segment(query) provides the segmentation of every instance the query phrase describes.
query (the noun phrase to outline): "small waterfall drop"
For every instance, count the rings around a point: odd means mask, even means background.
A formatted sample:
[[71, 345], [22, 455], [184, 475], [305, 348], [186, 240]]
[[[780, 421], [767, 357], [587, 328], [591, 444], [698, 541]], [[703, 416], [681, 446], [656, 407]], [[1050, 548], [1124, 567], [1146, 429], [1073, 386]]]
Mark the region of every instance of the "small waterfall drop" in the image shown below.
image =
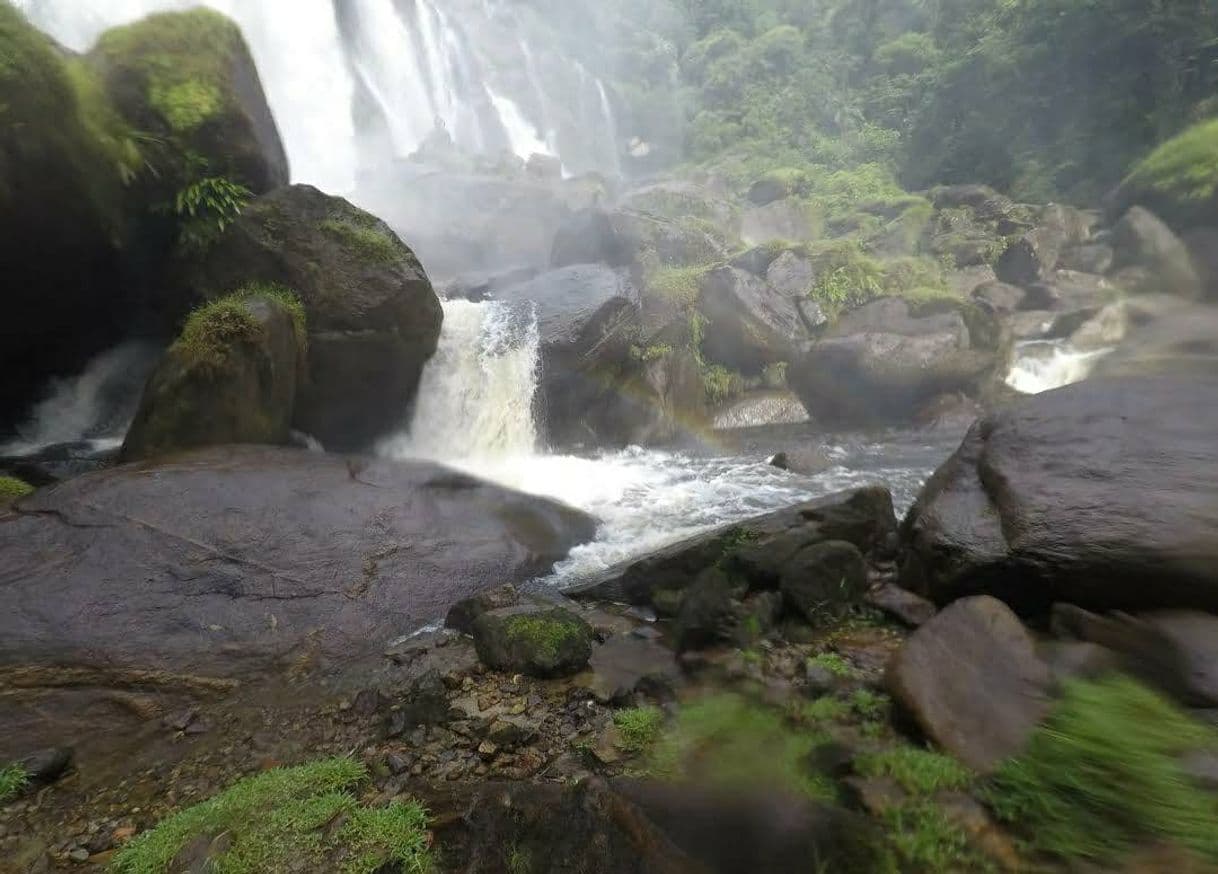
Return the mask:
[[417, 457], [447, 461], [485, 462], [530, 455], [536, 451], [537, 435], [533, 419], [533, 402], [536, 391], [539, 350], [537, 320], [533, 310], [490, 301], [476, 303], [458, 300], [444, 302], [445, 321], [438, 349], [424, 371], [410, 429], [381, 445], [380, 453], [392, 457]]
[[1086, 379], [1097, 361], [1112, 350], [1106, 348], [1094, 350], [1080, 351], [1065, 341], [1053, 340], [1035, 340], [1016, 344], [1015, 360], [1006, 379], [1007, 385], [1024, 394], [1035, 394], [1063, 387]]

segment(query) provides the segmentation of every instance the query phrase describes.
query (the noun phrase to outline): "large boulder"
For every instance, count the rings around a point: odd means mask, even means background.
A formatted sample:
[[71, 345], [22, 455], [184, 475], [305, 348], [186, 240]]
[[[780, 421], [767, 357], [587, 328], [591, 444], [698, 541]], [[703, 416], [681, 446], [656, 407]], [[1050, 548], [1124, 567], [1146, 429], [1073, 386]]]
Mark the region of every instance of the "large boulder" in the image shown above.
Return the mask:
[[1124, 285], [1131, 291], [1175, 294], [1190, 299], [1198, 298], [1202, 290], [1201, 282], [1186, 246], [1165, 223], [1147, 210], [1140, 207], [1132, 207], [1113, 228], [1112, 239], [1115, 254], [1113, 264], [1116, 282]]
[[121, 115], [135, 129], [174, 145], [168, 166], [158, 167], [157, 186], [181, 187], [205, 177], [226, 177], [260, 195], [289, 182], [288, 161], [252, 57], [238, 26], [219, 12], [201, 7], [187, 11], [154, 14], [133, 23], [104, 32], [88, 58], [99, 71], [107, 91]]
[[940, 603], [975, 594], [993, 594], [1022, 611], [1042, 610], [1059, 599], [1097, 610], [1184, 607], [1218, 610], [1218, 442], [1218, 382], [1194, 375], [1096, 379], [1032, 397], [976, 423], [954, 456], [931, 477], [902, 526], [901, 584]]
[[1098, 361], [1092, 373], [1096, 376], [1141, 376], [1159, 374], [1193, 374], [1202, 378], [1218, 372], [1218, 307], [1195, 304], [1173, 295], [1139, 295], [1122, 303], [1121, 312], [1128, 326], [1128, 332], [1114, 351]]
[[459, 600], [507, 581], [523, 581], [544, 573], [572, 547], [593, 537], [597, 523], [587, 515], [549, 500], [527, 496], [425, 463], [399, 463], [269, 447], [222, 447], [84, 475], [25, 498], [14, 514], [0, 515], [0, 539], [5, 585], [0, 593], [0, 673], [34, 665], [49, 676], [74, 666], [96, 669], [99, 677], [150, 672], [242, 680], [274, 674], [296, 655], [315, 665], [342, 666], [379, 653], [390, 640], [430, 622]]
[[922, 625], [907, 641], [889, 666], [886, 681], [896, 703], [908, 713], [927, 737], [972, 768], [984, 772], [1021, 751], [1029, 736], [1049, 710], [1051, 675], [1047, 665], [1038, 657], [1033, 640], [1015, 615], [999, 601], [985, 596], [958, 601]]
[[800, 298], [781, 293], [767, 283], [738, 268], [726, 266], [710, 271], [701, 278], [697, 308], [707, 323], [702, 349], [709, 358], [739, 372], [757, 375], [768, 365], [792, 361], [807, 341], [808, 327], [801, 317], [798, 305]]
[[960, 393], [976, 398], [984, 396], [1006, 372], [1011, 350], [1010, 336], [989, 309], [970, 304], [947, 301], [919, 305], [900, 298], [883, 298], [848, 312], [811, 344], [809, 351], [789, 368], [788, 380], [813, 418], [825, 426], [862, 426], [910, 423], [930, 400], [943, 394]]
[[294, 290], [304, 305], [308, 323], [309, 369], [297, 400], [294, 426], [334, 449], [360, 449], [399, 425], [416, 393], [424, 365], [436, 350], [443, 316], [439, 301], [415, 254], [382, 221], [342, 200], [305, 185], [286, 186], [252, 202], [222, 237], [191, 270], [188, 281], [194, 298], [215, 299], [250, 282], [274, 283]]
[[150, 378], [123, 447], [123, 459], [136, 460], [187, 448], [238, 443], [284, 444], [289, 439], [299, 376], [304, 371], [306, 342], [304, 319], [296, 305], [256, 294], [247, 298], [226, 298], [192, 316], [179, 340], [169, 349]]
[[49, 377], [75, 372], [93, 355], [115, 342], [127, 326], [129, 309], [121, 278], [120, 252], [125, 210], [122, 158], [126, 132], [82, 65], [32, 27], [10, 3], [0, 4], [0, 99], [4, 133], [0, 137], [0, 263], [4, 264], [3, 318], [0, 328], [0, 364], [6, 376], [0, 385], [0, 433], [22, 416]]
[[492, 610], [482, 613], [473, 622], [472, 634], [479, 658], [486, 667], [513, 674], [520, 673], [543, 678], [570, 675], [581, 670], [587, 665], [592, 652], [592, 630], [586, 621], [575, 613], [558, 606], [523, 605]]
[[554, 240], [550, 265], [557, 268], [577, 264], [602, 264], [612, 267], [631, 267], [634, 278], [639, 279], [644, 271], [665, 267], [676, 267], [710, 263], [724, 257], [727, 251], [722, 238], [695, 219], [673, 220], [654, 214], [627, 209], [607, 210], [601, 207], [590, 207], [574, 214], [559, 230]]

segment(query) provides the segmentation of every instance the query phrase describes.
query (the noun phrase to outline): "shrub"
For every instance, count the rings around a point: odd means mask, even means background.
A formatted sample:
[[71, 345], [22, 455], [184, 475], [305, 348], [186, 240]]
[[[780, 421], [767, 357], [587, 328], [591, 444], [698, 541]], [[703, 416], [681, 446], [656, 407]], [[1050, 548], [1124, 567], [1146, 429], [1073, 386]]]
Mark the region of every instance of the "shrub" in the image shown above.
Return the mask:
[[189, 183], [175, 194], [173, 209], [179, 220], [179, 244], [186, 254], [204, 253], [239, 215], [252, 196], [252, 192], [244, 186], [224, 177], [206, 176]]
[[999, 817], [1017, 827], [1037, 850], [1067, 858], [1113, 861], [1141, 842], [1173, 841], [1218, 862], [1218, 798], [1193, 784], [1180, 765], [1179, 756], [1197, 748], [1218, 749], [1218, 732], [1197, 723], [1161, 697], [1130, 679], [1114, 677], [1097, 681], [1069, 683], [1063, 699], [1044, 726], [1034, 734], [1025, 753], [1005, 763], [992, 780], [987, 796]]

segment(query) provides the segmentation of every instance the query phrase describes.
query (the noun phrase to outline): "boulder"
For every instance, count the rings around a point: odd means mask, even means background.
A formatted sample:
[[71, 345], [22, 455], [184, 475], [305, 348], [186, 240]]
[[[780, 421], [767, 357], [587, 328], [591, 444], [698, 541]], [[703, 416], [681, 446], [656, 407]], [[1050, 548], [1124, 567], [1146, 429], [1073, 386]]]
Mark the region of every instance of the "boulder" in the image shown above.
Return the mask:
[[777, 293], [786, 298], [796, 300], [808, 297], [816, 282], [816, 270], [811, 261], [790, 250], [785, 250], [771, 262], [764, 272], [765, 280]]
[[701, 280], [698, 308], [708, 325], [702, 345], [703, 352], [712, 360], [744, 374], [757, 374], [769, 365], [793, 360], [806, 340], [808, 330], [797, 307], [798, 298], [784, 295], [766, 283], [749, 274], [731, 267], [721, 267], [707, 273]]
[[579, 264], [601, 264], [611, 267], [630, 267], [637, 281], [648, 268], [689, 266], [714, 262], [726, 255], [725, 243], [696, 220], [673, 220], [650, 213], [627, 209], [607, 210], [600, 207], [590, 207], [575, 214], [558, 229], [551, 255], [551, 267], [558, 268]]
[[960, 392], [974, 398], [983, 396], [1006, 372], [1011, 352], [1010, 336], [993, 313], [981, 307], [949, 301], [917, 305], [900, 298], [881, 298], [847, 313], [810, 345], [809, 352], [790, 366], [787, 379], [815, 421], [831, 428], [911, 423], [920, 408], [937, 395]]
[[1100, 243], [1093, 243], [1076, 246], [1066, 249], [1062, 253], [1058, 264], [1060, 268], [1092, 274], [1106, 274], [1112, 266], [1115, 256], [1115, 252], [1111, 245]]
[[756, 245], [776, 240], [796, 242], [813, 242], [819, 235], [819, 217], [810, 203], [796, 196], [778, 200], [747, 210], [742, 217], [741, 236], [746, 245]]
[[138, 460], [179, 450], [205, 446], [244, 443], [286, 444], [289, 440], [299, 377], [304, 371], [306, 342], [304, 321], [297, 323], [287, 306], [273, 298], [255, 296], [240, 300], [231, 298], [193, 316], [182, 336], [167, 352], [149, 380], [123, 446], [123, 460]]
[[416, 256], [383, 222], [342, 199], [326, 195], [309, 185], [283, 187], [251, 203], [223, 236], [192, 268], [188, 281], [194, 299], [216, 299], [252, 281], [287, 286], [298, 295], [307, 312], [309, 369], [297, 399], [293, 427], [320, 440], [329, 449], [363, 448], [401, 423], [416, 393], [424, 365], [436, 349], [443, 315], [439, 301]]
[[89, 56], [90, 63], [97, 68], [118, 111], [133, 128], [175, 146], [172, 166], [160, 167], [159, 185], [183, 186], [197, 180], [193, 176], [225, 177], [261, 195], [290, 181], [287, 158], [252, 57], [238, 26], [220, 13], [203, 7], [186, 11], [155, 14], [103, 33]]
[[736, 608], [738, 599], [744, 595], [745, 588], [736, 583], [717, 567], [708, 567], [701, 571], [691, 586], [681, 592], [680, 604], [673, 625], [673, 633], [678, 651], [683, 652], [706, 648], [732, 640], [736, 629]]
[[998, 281], [982, 283], [974, 289], [971, 294], [972, 299], [988, 306], [995, 312], [1008, 314], [1024, 308], [1023, 304], [1027, 294], [1024, 289]]
[[[1147, 210], [1140, 207], [1132, 207], [1113, 228], [1112, 241], [1115, 252], [1113, 267], [1119, 277], [1125, 274], [1128, 290], [1140, 293], [1150, 292], [1175, 294], [1190, 299], [1197, 299], [1202, 293], [1201, 281], [1193, 265], [1187, 248], [1168, 226]], [[1143, 274], [1121, 273], [1122, 268], [1139, 268], [1147, 272]], [[1129, 276], [1139, 276], [1135, 281], [1129, 281]]]
[[867, 586], [867, 568], [861, 552], [851, 543], [843, 541], [827, 541], [811, 545], [795, 554], [782, 570], [780, 588], [789, 609], [817, 628], [839, 617], [852, 606], [860, 602]]
[[51, 675], [82, 665], [101, 678], [139, 672], [240, 679], [276, 676], [282, 660], [306, 656], [322, 663], [351, 664], [379, 654], [387, 642], [442, 615], [453, 603], [507, 580], [523, 581], [544, 573], [573, 546], [594, 536], [595, 520], [558, 503], [513, 492], [431, 464], [390, 462], [268, 447], [224, 447], [88, 474], [32, 495], [0, 523], [6, 585], [0, 593], [0, 672], [35, 665]]
[[552, 267], [560, 268], [578, 264], [602, 264], [612, 267], [628, 267], [634, 256], [634, 246], [632, 241], [616, 226], [612, 214], [603, 209], [594, 207], [576, 212], [560, 229], [554, 241], [550, 262]]
[[584, 619], [568, 610], [555, 606], [526, 605], [487, 611], [478, 616], [473, 623], [473, 637], [478, 656], [483, 664], [495, 670], [544, 678], [575, 674], [586, 666], [591, 655], [592, 629]]
[[1218, 446], [1212, 438], [1218, 427], [1218, 381], [1191, 376], [1098, 378], [1028, 398], [975, 423], [956, 454], [931, 477], [901, 527], [904, 550], [900, 579], [903, 585], [940, 603], [975, 594], [992, 594], [1026, 613], [1044, 609], [1062, 599], [1090, 609], [1218, 608]]
[[1019, 751], [1050, 708], [1051, 673], [1036, 653], [1033, 640], [1013, 612], [996, 599], [982, 596], [957, 601], [917, 629], [893, 658], [885, 681], [896, 703], [915, 721], [923, 734], [971, 768], [984, 773]]
[[629, 560], [574, 588], [574, 597], [602, 600], [619, 600], [634, 604], [653, 604], [670, 593], [685, 591], [708, 568], [720, 568], [752, 589], [778, 589], [786, 562], [802, 550], [814, 544], [832, 540], [849, 542], [865, 555], [875, 557], [889, 556], [896, 527], [890, 493], [884, 488], [872, 487], [836, 494], [688, 538], [640, 558]]
[[994, 265], [996, 275], [1002, 282], [1017, 286], [1025, 286], [1042, 280], [1056, 267], [1060, 256], [1060, 240], [1056, 234], [1048, 230], [1037, 228], [1025, 234], [1007, 246]]
[[[76, 372], [95, 354], [112, 345], [130, 325], [132, 301], [122, 282], [120, 252], [124, 237], [126, 203], [119, 151], [127, 133], [84, 67], [28, 23], [11, 3], [0, 4], [0, 105], [3, 109], [4, 136], [0, 136], [0, 261], [4, 266], [4, 318], [0, 333], [0, 363], [7, 377], [0, 384], [0, 434], [19, 422], [27, 407], [37, 401], [47, 379]], [[74, 84], [95, 86], [78, 92]]]
[[1139, 295], [1123, 302], [1120, 307], [1127, 327], [1125, 336], [1113, 352], [1098, 362], [1093, 372], [1095, 376], [1142, 376], [1160, 374], [1193, 374], [1204, 378], [1218, 372], [1218, 307], [1193, 304], [1172, 295]]

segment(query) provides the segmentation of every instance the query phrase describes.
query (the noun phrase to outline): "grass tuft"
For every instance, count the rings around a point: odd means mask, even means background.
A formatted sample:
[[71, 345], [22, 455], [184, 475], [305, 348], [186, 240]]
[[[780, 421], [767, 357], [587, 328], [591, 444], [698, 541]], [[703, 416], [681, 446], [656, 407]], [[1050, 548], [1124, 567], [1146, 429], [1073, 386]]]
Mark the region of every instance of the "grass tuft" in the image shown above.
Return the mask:
[[654, 745], [660, 734], [664, 719], [663, 713], [658, 707], [646, 706], [626, 709], [615, 713], [613, 719], [622, 737], [622, 748], [630, 752], [645, 752]]
[[297, 342], [303, 353], [307, 344], [307, 319], [305, 310], [297, 295], [281, 285], [255, 282], [243, 286], [235, 292], [204, 304], [194, 310], [187, 319], [173, 349], [184, 354], [189, 366], [213, 373], [221, 372], [228, 363], [230, 351], [235, 344], [255, 341], [260, 337], [263, 327], [247, 306], [248, 300], [255, 297], [269, 298], [284, 306], [291, 316]]
[[[303, 864], [320, 865], [339, 848], [346, 852], [341, 874], [369, 874], [385, 863], [397, 863], [406, 873], [419, 874], [430, 869], [425, 811], [413, 801], [375, 809], [362, 807], [350, 791], [368, 776], [363, 764], [338, 757], [292, 768], [274, 770], [243, 779], [213, 798], [177, 813], [133, 840], [116, 855], [111, 867], [115, 874], [164, 874], [185, 845], [201, 836], [230, 835], [232, 847], [212, 863], [215, 874], [253, 874], [283, 870]], [[327, 835], [325, 828], [342, 817], [346, 817], [342, 827]]]
[[898, 806], [886, 812], [883, 818], [888, 828], [888, 840], [904, 871], [927, 872], [986, 872], [994, 870], [994, 865], [971, 846], [967, 835], [961, 827], [951, 822], [940, 808], [930, 801], [922, 800]]
[[926, 796], [942, 790], [962, 789], [972, 781], [973, 775], [971, 771], [951, 757], [930, 750], [909, 746], [898, 746], [860, 755], [855, 762], [855, 770], [863, 777], [891, 777], [908, 792], [914, 795]]
[[28, 776], [25, 770], [18, 764], [13, 763], [0, 767], [0, 804], [5, 804], [16, 798], [24, 789], [28, 783]]
[[349, 219], [331, 218], [322, 222], [320, 226], [321, 230], [339, 239], [362, 260], [379, 264], [395, 264], [404, 259], [403, 247], [384, 230], [372, 224], [361, 224]]
[[1196, 749], [1218, 749], [1218, 732], [1199, 724], [1163, 698], [1129, 678], [1113, 677], [1097, 681], [1076, 681], [1067, 686], [1065, 696], [1046, 724], [1034, 734], [1025, 753], [1003, 764], [988, 787], [988, 799], [998, 816], [1018, 828], [1036, 850], [1065, 858], [1114, 861], [1141, 843], [1170, 842], [1193, 850], [1213, 861], [1218, 861], [1218, 797], [1193, 784], [1180, 766], [1180, 755]]
[[0, 502], [15, 500], [30, 494], [35, 491], [34, 487], [15, 477], [7, 476], [0, 476]]
[[857, 676], [857, 672], [841, 655], [831, 652], [825, 652], [808, 659], [807, 666], [823, 668], [833, 676], [842, 679], [852, 679]]

